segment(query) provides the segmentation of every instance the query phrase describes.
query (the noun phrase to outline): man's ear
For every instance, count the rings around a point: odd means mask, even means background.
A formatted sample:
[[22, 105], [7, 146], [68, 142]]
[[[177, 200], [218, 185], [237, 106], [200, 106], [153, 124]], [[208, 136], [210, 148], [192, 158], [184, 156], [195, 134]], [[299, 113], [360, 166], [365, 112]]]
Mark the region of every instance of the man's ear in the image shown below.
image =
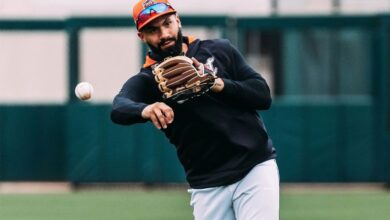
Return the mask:
[[142, 32], [138, 32], [137, 34], [140, 39], [144, 42], [145, 42], [145, 37], [143, 33]]
[[181, 20], [180, 19], [178, 14], [176, 14], [176, 18], [175, 18], [180, 28], [182, 28]]

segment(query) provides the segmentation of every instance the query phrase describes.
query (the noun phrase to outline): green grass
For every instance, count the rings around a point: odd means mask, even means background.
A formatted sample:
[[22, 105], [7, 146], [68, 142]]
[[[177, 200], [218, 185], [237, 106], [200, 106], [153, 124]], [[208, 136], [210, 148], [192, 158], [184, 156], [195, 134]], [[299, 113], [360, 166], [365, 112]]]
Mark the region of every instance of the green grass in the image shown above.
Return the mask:
[[[102, 192], [83, 192], [67, 194], [47, 195], [0, 195], [0, 220], [11, 220], [125, 220], [188, 220], [192, 219], [192, 211], [189, 205], [189, 195], [183, 190], [177, 191], [169, 190], [165, 191], [161, 190], [152, 190], [150, 191]], [[281, 220], [364, 220], [369, 219], [382, 220], [386, 220], [390, 219], [390, 193], [380, 192], [349, 192], [345, 193], [339, 192], [328, 193], [322, 192], [284, 192], [281, 197]]]
[[365, 220], [369, 219], [382, 220], [390, 220], [390, 193], [382, 192], [316, 192], [292, 193], [283, 193], [281, 200], [281, 219], [286, 220]]

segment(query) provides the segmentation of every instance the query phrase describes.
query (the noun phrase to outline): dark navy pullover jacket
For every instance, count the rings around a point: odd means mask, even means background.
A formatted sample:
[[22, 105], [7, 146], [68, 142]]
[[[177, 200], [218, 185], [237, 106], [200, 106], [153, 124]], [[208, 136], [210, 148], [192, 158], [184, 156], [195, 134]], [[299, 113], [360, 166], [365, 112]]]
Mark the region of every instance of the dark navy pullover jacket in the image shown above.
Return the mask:
[[[186, 56], [195, 58], [205, 64], [208, 58], [214, 57], [214, 66], [218, 69], [217, 76], [223, 79], [225, 85], [223, 91], [219, 93], [210, 92], [182, 104], [172, 103], [167, 103], [173, 110], [175, 115], [173, 123], [169, 125], [163, 131], [172, 144], [176, 147], [178, 157], [185, 170], [187, 180], [192, 188], [203, 188], [228, 185], [240, 180], [256, 165], [262, 162], [277, 157], [262, 120], [257, 111], [269, 109], [271, 104], [270, 92], [265, 80], [246, 63], [239, 51], [232, 46], [228, 40], [218, 39], [220, 40], [196, 40], [190, 43]], [[141, 69], [140, 73], [130, 78], [123, 86], [119, 94], [114, 98], [111, 118], [113, 122], [124, 125], [146, 122], [141, 116], [142, 110], [149, 104], [156, 102], [162, 102], [162, 95], [157, 86], [151, 68], [147, 66]], [[148, 55], [154, 60], [161, 61], [158, 56], [152, 54]]]

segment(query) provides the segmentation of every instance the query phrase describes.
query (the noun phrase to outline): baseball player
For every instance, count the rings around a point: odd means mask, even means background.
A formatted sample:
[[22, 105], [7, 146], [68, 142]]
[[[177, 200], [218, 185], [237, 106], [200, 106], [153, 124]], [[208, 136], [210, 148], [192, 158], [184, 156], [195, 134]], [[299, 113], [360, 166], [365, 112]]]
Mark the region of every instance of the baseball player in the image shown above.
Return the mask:
[[174, 7], [166, 0], [140, 0], [134, 5], [133, 14], [139, 38], [151, 48], [139, 73], [127, 80], [114, 99], [111, 117], [113, 122], [124, 125], [151, 121], [157, 129], [161, 130], [176, 148], [178, 157], [185, 171], [187, 180], [190, 186], [191, 202], [194, 218], [198, 220], [251, 220], [255, 219], [274, 220], [279, 219], [279, 177], [277, 165], [275, 160], [276, 154], [263, 122], [257, 111], [270, 109], [271, 101], [269, 88], [262, 76], [251, 68], [237, 49], [227, 39], [202, 40], [189, 36], [183, 36], [181, 22]]

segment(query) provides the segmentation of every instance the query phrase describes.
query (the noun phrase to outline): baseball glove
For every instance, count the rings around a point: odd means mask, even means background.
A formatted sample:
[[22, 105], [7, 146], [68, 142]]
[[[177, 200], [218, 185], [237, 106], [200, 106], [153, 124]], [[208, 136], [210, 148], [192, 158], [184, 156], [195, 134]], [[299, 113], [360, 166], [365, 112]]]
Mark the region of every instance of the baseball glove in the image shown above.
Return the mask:
[[185, 56], [177, 56], [168, 58], [164, 61], [153, 68], [153, 73], [159, 89], [163, 94], [163, 100], [170, 100], [175, 101], [178, 103], [182, 103], [190, 99], [201, 95], [207, 92], [214, 84], [216, 78], [216, 74], [211, 70], [207, 69], [202, 63], [199, 67], [195, 67], [192, 60]]

